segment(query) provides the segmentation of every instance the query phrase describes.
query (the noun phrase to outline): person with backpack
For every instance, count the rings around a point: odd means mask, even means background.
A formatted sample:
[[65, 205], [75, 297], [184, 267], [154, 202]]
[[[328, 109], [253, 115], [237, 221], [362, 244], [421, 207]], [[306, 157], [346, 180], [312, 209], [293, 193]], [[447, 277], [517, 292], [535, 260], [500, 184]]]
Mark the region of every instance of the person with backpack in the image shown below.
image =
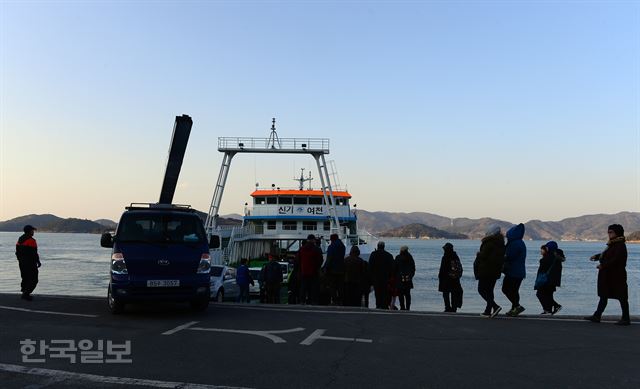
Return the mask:
[[280, 295], [281, 285], [283, 281], [282, 267], [273, 255], [269, 255], [269, 262], [265, 265], [263, 278], [265, 286], [266, 302], [268, 304], [280, 304]]
[[462, 264], [457, 254], [454, 250], [454, 246], [450, 243], [446, 243], [443, 247], [444, 252], [438, 276], [439, 280], [439, 286], [438, 290], [442, 293], [445, 306], [445, 312], [450, 312], [455, 313], [458, 309], [462, 307], [463, 294], [463, 290], [460, 282], [463, 272]]
[[541, 247], [541, 255], [540, 264], [538, 269], [534, 289], [538, 291], [536, 294], [543, 308], [542, 315], [554, 315], [562, 309], [562, 306], [554, 300], [554, 295], [556, 288], [561, 286], [562, 267], [562, 263], [565, 259], [563, 251], [559, 249], [556, 241], [550, 241]]
[[502, 309], [494, 300], [494, 290], [496, 282], [501, 276], [501, 271], [503, 267], [505, 250], [504, 237], [499, 226], [495, 225], [488, 229], [477, 254], [474, 263], [474, 274], [477, 281], [478, 279], [478, 291], [481, 296], [486, 302], [486, 307], [481, 316], [494, 318]]
[[395, 276], [400, 306], [400, 310], [410, 310], [411, 300], [410, 290], [414, 287], [413, 280], [416, 271], [415, 262], [412, 256], [409, 252], [407, 246], [401, 246], [399, 255], [395, 259]]
[[523, 240], [525, 229], [525, 225], [521, 223], [508, 230], [506, 234], [507, 242], [505, 250], [505, 258], [503, 268], [504, 278], [503, 280], [502, 291], [512, 304], [511, 309], [506, 315], [513, 317], [518, 316], [526, 309], [520, 305], [520, 299], [519, 290], [522, 282], [526, 276], [525, 259], [526, 261], [526, 246]]
[[590, 259], [593, 261], [599, 261], [598, 270], [597, 290], [600, 300], [597, 308], [593, 315], [585, 317], [585, 320], [593, 322], [600, 322], [602, 314], [607, 306], [608, 299], [615, 299], [619, 300], [622, 311], [622, 318], [615, 324], [627, 326], [631, 324], [630, 320], [626, 266], [628, 253], [625, 242], [624, 229], [622, 225], [618, 224], [613, 224], [608, 227], [608, 237], [607, 248], [600, 254], [593, 255]]

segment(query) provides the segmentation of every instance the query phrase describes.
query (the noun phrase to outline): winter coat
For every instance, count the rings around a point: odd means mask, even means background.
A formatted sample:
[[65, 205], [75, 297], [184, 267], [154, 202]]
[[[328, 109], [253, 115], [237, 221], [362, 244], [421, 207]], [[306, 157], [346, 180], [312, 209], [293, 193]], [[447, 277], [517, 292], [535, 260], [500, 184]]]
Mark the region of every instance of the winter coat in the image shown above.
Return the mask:
[[416, 271], [415, 262], [411, 254], [407, 252], [401, 252], [395, 259], [395, 278], [398, 289], [412, 289], [414, 286], [412, 281]]
[[339, 239], [331, 242], [327, 249], [326, 256], [326, 260], [325, 267], [326, 271], [330, 274], [342, 274], [344, 271], [344, 263], [346, 248], [342, 241]]
[[371, 282], [378, 287], [385, 287], [388, 285], [389, 281], [393, 275], [394, 267], [394, 260], [393, 255], [383, 249], [377, 249], [371, 253], [369, 259], [369, 270], [371, 278]]
[[461, 290], [460, 278], [461, 278], [463, 270], [459, 257], [455, 251], [451, 250], [452, 251], [446, 251], [442, 258], [438, 276], [439, 280], [439, 285], [438, 290], [441, 292], [452, 292]]
[[563, 251], [559, 249], [555, 250], [549, 251], [541, 258], [537, 274], [546, 273], [548, 272], [547, 281], [545, 284], [539, 287], [534, 287], [535, 290], [542, 289], [551, 289], [555, 291], [556, 287], [560, 287], [561, 285], [562, 270], [563, 266], [562, 263], [565, 259]]
[[306, 242], [300, 249], [297, 254], [300, 261], [300, 273], [301, 277], [314, 277], [319, 276], [319, 271], [321, 267], [323, 260], [322, 251], [313, 243]]
[[367, 269], [367, 264], [361, 257], [351, 255], [344, 259], [344, 284], [357, 285], [362, 291], [367, 285], [368, 280]]
[[525, 262], [527, 253], [525, 244], [523, 240], [525, 230], [525, 226], [521, 223], [508, 230], [506, 234], [507, 242], [505, 250], [505, 256], [503, 269], [503, 273], [510, 278], [519, 279], [524, 279], [526, 276]]
[[598, 295], [599, 297], [623, 300], [628, 298], [628, 293], [626, 265], [628, 255], [624, 237], [620, 237], [614, 239], [607, 243], [607, 247], [603, 253], [596, 256], [600, 263], [600, 269], [598, 275]]
[[499, 233], [483, 238], [479, 251], [474, 262], [474, 274], [476, 279], [488, 278], [493, 279], [499, 279], [502, 271], [504, 260], [505, 248], [504, 239], [501, 233]]
[[282, 269], [280, 265], [277, 261], [271, 261], [265, 265], [263, 278], [265, 282], [269, 284], [282, 283], [283, 279]]
[[250, 274], [248, 267], [245, 265], [241, 265], [237, 268], [236, 275], [236, 284], [242, 287], [246, 287], [250, 284], [254, 282]]
[[16, 244], [16, 256], [18, 261], [25, 264], [34, 265], [39, 265], [40, 263], [39, 257], [37, 249], [37, 244], [35, 239], [29, 235], [25, 234], [20, 236]]

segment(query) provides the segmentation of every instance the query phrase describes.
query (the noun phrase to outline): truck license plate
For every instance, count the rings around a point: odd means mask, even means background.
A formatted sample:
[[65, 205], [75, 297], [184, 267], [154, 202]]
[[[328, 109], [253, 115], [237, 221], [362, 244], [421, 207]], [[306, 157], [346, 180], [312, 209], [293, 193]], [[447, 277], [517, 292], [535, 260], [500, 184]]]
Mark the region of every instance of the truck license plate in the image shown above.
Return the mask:
[[181, 285], [180, 284], [179, 280], [148, 280], [147, 283], [147, 287], [178, 287]]

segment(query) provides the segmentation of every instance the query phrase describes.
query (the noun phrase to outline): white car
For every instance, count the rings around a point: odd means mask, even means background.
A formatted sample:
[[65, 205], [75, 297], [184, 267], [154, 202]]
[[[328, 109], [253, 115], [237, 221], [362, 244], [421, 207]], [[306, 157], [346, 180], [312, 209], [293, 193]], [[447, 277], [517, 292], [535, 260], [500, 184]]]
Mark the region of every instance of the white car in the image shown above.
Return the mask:
[[249, 286], [249, 293], [250, 297], [258, 297], [265, 293], [261, 289], [261, 273], [262, 267], [250, 267], [249, 272], [255, 284]]
[[212, 265], [210, 273], [210, 299], [218, 302], [222, 302], [226, 299], [235, 301], [239, 295], [239, 288], [236, 282], [236, 269], [231, 267], [219, 265]]

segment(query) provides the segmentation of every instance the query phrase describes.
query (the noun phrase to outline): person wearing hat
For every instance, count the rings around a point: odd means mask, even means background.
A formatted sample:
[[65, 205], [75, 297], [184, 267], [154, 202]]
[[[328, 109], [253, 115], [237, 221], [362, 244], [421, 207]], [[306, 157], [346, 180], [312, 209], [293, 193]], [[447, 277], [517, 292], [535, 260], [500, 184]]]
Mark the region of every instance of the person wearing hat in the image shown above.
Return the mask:
[[494, 290], [496, 282], [501, 276], [504, 261], [505, 249], [504, 237], [499, 226], [495, 225], [488, 228], [485, 236], [482, 240], [481, 245], [474, 262], [474, 274], [477, 281], [478, 279], [478, 291], [481, 296], [486, 302], [486, 307], [481, 316], [494, 318], [502, 309], [494, 300]]
[[16, 245], [16, 255], [19, 265], [22, 281], [21, 283], [22, 299], [30, 301], [33, 299], [31, 295], [38, 282], [38, 269], [41, 265], [37, 249], [37, 241], [33, 238], [36, 228], [31, 225], [27, 225], [23, 228], [24, 234], [18, 238]]
[[615, 324], [622, 325], [630, 325], [630, 321], [626, 265], [628, 253], [625, 242], [624, 229], [620, 224], [613, 224], [608, 227], [608, 237], [607, 248], [600, 254], [593, 255], [590, 259], [593, 261], [599, 261], [597, 287], [600, 300], [596, 310], [593, 315], [585, 317], [585, 319], [594, 322], [600, 322], [602, 314], [607, 306], [608, 299], [615, 299], [619, 300], [622, 311], [622, 318]]
[[439, 286], [438, 290], [442, 292], [445, 305], [445, 312], [450, 312], [455, 313], [458, 309], [462, 307], [463, 294], [463, 290], [460, 282], [463, 272], [462, 264], [457, 254], [454, 250], [454, 246], [450, 243], [447, 243], [443, 246], [444, 254], [442, 258], [438, 277], [439, 279]]
[[520, 299], [519, 290], [522, 282], [526, 276], [526, 266], [525, 266], [527, 250], [523, 239], [525, 232], [525, 227], [522, 222], [508, 230], [506, 234], [507, 242], [505, 250], [505, 256], [503, 268], [504, 278], [503, 277], [502, 291], [512, 304], [511, 309], [507, 314], [507, 316], [515, 317], [522, 313], [525, 309], [520, 303]]

